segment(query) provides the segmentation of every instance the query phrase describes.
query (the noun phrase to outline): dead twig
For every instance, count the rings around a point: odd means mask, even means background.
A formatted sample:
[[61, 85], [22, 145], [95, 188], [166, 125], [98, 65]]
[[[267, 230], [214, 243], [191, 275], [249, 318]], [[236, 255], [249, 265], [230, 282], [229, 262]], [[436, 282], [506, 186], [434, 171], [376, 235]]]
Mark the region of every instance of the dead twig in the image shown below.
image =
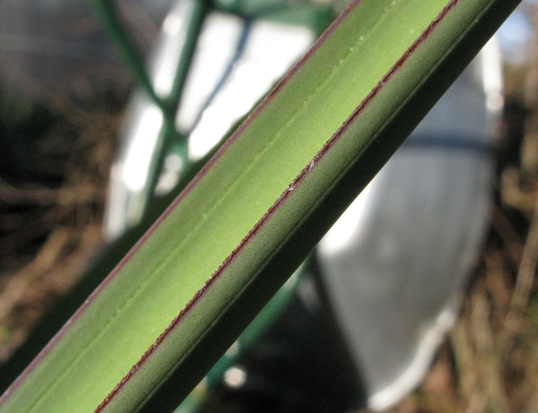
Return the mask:
[[509, 309], [504, 322], [503, 330], [501, 334], [501, 342], [505, 350], [508, 350], [514, 337], [518, 330], [525, 310], [526, 309], [533, 283], [538, 261], [538, 196], [535, 201], [535, 205], [534, 212], [527, 238], [523, 251], [522, 257], [512, 298]]

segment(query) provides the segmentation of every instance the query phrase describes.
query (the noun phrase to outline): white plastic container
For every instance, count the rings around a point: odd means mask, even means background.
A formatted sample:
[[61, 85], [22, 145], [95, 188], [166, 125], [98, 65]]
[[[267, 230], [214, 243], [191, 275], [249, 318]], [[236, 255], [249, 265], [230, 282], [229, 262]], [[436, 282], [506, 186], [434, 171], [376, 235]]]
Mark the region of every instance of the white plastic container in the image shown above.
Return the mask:
[[486, 228], [492, 195], [493, 162], [492, 158], [493, 128], [502, 105], [500, 63], [496, 45], [491, 42], [450, 89], [320, 243], [318, 253], [323, 281], [340, 327], [366, 387], [369, 407], [377, 411], [389, 407], [418, 385], [426, 372], [438, 346], [457, 317], [458, 305], [464, 284], [476, 260]]

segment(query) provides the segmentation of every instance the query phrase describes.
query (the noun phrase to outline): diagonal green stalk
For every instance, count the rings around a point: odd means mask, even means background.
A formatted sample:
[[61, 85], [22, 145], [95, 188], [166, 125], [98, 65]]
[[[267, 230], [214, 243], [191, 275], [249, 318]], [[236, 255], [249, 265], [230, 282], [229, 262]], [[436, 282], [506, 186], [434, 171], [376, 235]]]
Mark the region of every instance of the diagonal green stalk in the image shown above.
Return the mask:
[[249, 117], [148, 232], [0, 400], [2, 411], [30, 412], [87, 411], [99, 406], [98, 411], [133, 411], [149, 400], [161, 397], [160, 386], [173, 376], [182, 384], [176, 391], [184, 397], [304, 258], [339, 215], [378, 170], [519, 1], [513, 0], [365, 0], [353, 2], [297, 65]]

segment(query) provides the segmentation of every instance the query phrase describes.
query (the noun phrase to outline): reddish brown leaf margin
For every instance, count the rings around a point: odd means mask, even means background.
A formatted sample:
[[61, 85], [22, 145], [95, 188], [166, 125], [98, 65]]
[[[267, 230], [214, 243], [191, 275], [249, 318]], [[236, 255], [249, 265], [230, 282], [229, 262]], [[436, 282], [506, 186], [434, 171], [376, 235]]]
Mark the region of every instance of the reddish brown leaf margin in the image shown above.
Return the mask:
[[[96, 413], [101, 412], [121, 390], [142, 365], [149, 358], [172, 331], [180, 324], [182, 319], [187, 315], [211, 286], [220, 276], [225, 268], [229, 266], [245, 246], [263, 227], [268, 220], [286, 200], [295, 187], [299, 185], [320, 160], [330, 149], [344, 132], [358, 117], [384, 86], [405, 63], [417, 48], [422, 44], [454, 7], [458, 4], [460, 0], [451, 0], [409, 48], [376, 86], [316, 155], [294, 180], [260, 220], [226, 259], [186, 306], [177, 316], [131, 369], [96, 409]], [[354, 0], [323, 34], [305, 55], [288, 73], [253, 112], [202, 170], [134, 248], [139, 249], [140, 243], [145, 240], [188, 193], [226, 150], [230, 147], [242, 132], [284, 86], [301, 68], [310, 57], [325, 41], [351, 11], [362, 0]], [[126, 261], [136, 250], [129, 253], [120, 265], [124, 265]], [[118, 272], [120, 268], [113, 273]]]

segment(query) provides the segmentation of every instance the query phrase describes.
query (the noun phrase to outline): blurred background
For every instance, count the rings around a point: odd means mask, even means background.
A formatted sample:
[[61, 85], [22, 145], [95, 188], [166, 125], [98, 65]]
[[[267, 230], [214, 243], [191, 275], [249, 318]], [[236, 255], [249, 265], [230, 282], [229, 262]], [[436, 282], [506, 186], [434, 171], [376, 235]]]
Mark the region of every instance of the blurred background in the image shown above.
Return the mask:
[[[76, 284], [103, 244], [102, 230], [109, 175], [126, 106], [133, 90], [133, 77], [92, 11], [83, 1], [35, 0], [2, 0], [0, 4], [0, 363], [6, 363], [51, 307]], [[438, 352], [428, 374], [419, 388], [389, 411], [396, 412], [532, 412], [538, 410], [538, 299], [535, 275], [538, 254], [538, 2], [526, 0], [499, 31], [498, 39], [501, 47], [504, 84], [504, 109], [496, 133], [494, 203], [490, 213], [486, 240], [466, 289], [465, 300], [458, 320]], [[147, 53], [155, 40], [171, 1], [154, 1], [117, 1], [121, 17], [140, 51]], [[332, 2], [336, 10], [344, 6], [344, 1]]]

